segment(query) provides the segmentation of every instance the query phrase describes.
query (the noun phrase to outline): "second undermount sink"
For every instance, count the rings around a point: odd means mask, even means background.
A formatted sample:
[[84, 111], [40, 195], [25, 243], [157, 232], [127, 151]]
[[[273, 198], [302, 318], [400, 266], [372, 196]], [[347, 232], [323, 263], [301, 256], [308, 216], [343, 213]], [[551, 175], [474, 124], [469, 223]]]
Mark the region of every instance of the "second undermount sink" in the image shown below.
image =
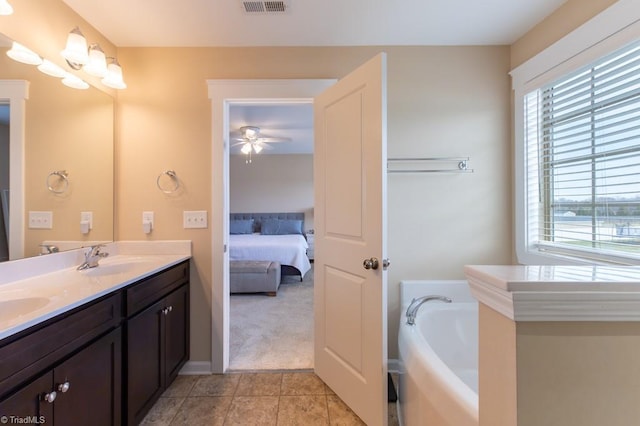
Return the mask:
[[0, 322], [31, 313], [45, 306], [50, 302], [50, 298], [40, 297], [25, 297], [16, 299], [2, 300], [0, 302]]

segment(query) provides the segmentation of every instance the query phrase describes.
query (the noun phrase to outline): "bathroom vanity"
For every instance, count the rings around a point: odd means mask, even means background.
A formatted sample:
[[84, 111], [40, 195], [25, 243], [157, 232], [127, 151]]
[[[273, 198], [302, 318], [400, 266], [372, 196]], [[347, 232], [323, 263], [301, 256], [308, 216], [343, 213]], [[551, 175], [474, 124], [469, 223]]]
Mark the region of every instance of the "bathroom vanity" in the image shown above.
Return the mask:
[[107, 425], [138, 424], [189, 359], [189, 255], [117, 255], [101, 261], [99, 267], [84, 271], [76, 271], [75, 267], [36, 276], [13, 283], [0, 284], [0, 311], [13, 309], [14, 315], [9, 319], [0, 312], [0, 417], [3, 423], [42, 423], [58, 425]]

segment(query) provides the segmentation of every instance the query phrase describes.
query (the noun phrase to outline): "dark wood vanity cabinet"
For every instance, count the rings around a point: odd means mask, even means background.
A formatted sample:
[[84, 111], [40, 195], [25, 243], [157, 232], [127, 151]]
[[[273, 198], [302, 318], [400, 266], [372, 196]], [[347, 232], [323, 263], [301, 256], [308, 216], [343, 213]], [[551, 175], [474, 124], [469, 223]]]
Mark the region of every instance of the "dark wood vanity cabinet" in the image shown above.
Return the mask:
[[189, 357], [189, 303], [188, 264], [184, 264], [182, 268], [177, 268], [159, 280], [149, 279], [127, 290], [128, 314], [126, 325], [126, 369], [127, 390], [126, 405], [127, 424], [134, 425], [139, 423], [164, 391], [172, 382]]
[[6, 415], [6, 424], [23, 423], [72, 426], [96, 425], [101, 426], [137, 425], [164, 390], [169, 386], [189, 357], [189, 262], [185, 261], [106, 296], [53, 318], [0, 341], [0, 423]]
[[110, 426], [121, 424], [122, 387], [121, 314], [122, 296], [117, 294], [92, 303], [88, 306], [61, 315], [33, 330], [28, 330], [15, 339], [7, 338], [0, 348], [0, 394], [4, 395], [0, 403], [0, 416], [6, 416], [7, 424], [28, 423], [78, 426], [87, 424]]

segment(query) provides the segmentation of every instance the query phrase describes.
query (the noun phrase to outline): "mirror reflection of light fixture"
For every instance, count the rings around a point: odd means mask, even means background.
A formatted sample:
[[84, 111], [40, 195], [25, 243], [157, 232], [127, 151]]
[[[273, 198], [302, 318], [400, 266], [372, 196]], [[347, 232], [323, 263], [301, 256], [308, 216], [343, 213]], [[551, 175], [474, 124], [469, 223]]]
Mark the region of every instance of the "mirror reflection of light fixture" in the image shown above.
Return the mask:
[[71, 88], [84, 90], [89, 88], [89, 84], [80, 78], [70, 73], [66, 73], [65, 77], [62, 79], [62, 83], [66, 86]]
[[42, 59], [37, 54], [26, 47], [14, 41], [12, 44], [12, 48], [6, 52], [7, 56], [14, 60], [25, 64], [34, 65], [39, 65], [42, 63]]
[[13, 14], [13, 9], [11, 5], [9, 4], [7, 0], [0, 0], [0, 15], [9, 15]]
[[58, 78], [62, 78], [66, 77], [67, 72], [57, 65], [46, 59], [44, 59], [41, 64], [36, 68], [42, 72], [50, 76]]

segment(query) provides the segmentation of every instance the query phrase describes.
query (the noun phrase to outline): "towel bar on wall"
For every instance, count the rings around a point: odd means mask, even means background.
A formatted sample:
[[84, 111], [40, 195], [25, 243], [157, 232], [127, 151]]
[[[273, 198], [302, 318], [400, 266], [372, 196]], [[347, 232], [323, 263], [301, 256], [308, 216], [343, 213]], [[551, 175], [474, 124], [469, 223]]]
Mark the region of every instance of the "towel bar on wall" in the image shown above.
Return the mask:
[[[423, 158], [387, 158], [387, 173], [473, 173], [475, 170], [468, 168], [469, 157], [427, 157]], [[440, 167], [434, 167], [434, 165], [440, 165]]]

